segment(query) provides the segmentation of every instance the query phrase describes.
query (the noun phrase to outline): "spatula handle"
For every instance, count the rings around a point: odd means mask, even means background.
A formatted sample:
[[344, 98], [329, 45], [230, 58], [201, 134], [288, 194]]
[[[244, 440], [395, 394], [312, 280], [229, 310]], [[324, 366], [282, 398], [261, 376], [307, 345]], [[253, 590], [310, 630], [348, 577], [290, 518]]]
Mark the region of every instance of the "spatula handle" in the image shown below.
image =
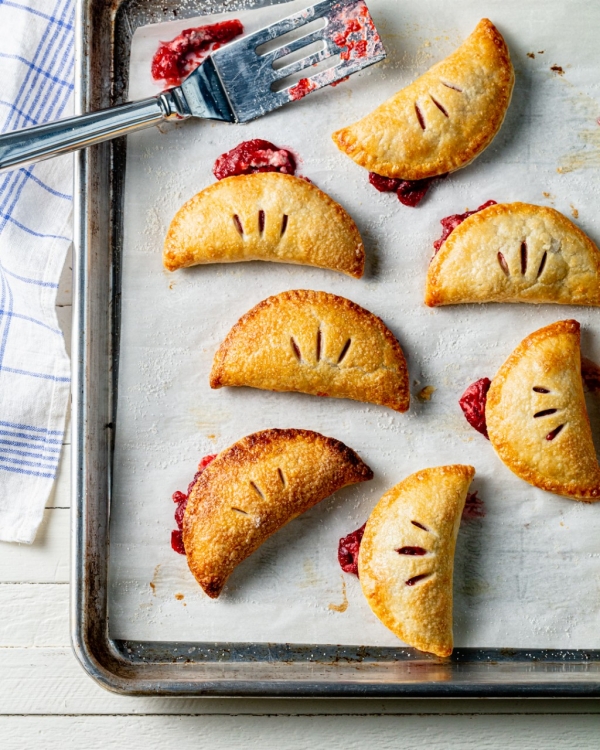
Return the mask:
[[75, 117], [24, 129], [0, 136], [0, 173], [80, 149], [157, 124], [166, 119], [181, 119], [189, 116], [182, 97], [178, 96], [180, 90], [176, 88], [162, 93], [158, 96]]

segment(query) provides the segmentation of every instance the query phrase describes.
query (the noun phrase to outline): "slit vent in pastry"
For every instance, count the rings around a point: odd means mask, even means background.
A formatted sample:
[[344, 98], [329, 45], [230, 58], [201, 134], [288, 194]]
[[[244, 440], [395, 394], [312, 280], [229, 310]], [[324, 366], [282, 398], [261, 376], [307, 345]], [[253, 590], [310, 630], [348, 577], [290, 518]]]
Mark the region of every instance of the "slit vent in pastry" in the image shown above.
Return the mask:
[[373, 612], [393, 633], [410, 646], [441, 656], [449, 656], [453, 648], [452, 618], [454, 553], [459, 526], [469, 487], [475, 472], [472, 466], [451, 465], [425, 469], [411, 475], [384, 494], [372, 512], [367, 522], [360, 549], [358, 568], [361, 587]]
[[229, 177], [219, 181], [197, 194], [181, 207], [171, 222], [165, 241], [163, 256], [164, 266], [170, 271], [199, 264], [260, 260], [309, 265], [339, 271], [359, 279], [364, 271], [364, 248], [358, 229], [348, 213], [325, 193], [304, 179], [276, 172], [267, 172]]
[[243, 316], [232, 329], [215, 355], [210, 380], [211, 387], [246, 386], [275, 391], [295, 391], [316, 395], [350, 399], [378, 404], [403, 412], [408, 409], [410, 400], [408, 373], [402, 349], [393, 335], [379, 318], [349, 300], [329, 293], [305, 290], [293, 290], [276, 295], [263, 301]]
[[373, 477], [372, 471], [355, 452], [339, 441], [311, 431], [296, 429], [271, 429], [247, 436], [219, 454], [205, 469], [191, 491], [185, 511], [183, 525], [183, 541], [190, 570], [206, 594], [217, 599], [232, 571], [278, 529], [342, 487], [369, 480]]

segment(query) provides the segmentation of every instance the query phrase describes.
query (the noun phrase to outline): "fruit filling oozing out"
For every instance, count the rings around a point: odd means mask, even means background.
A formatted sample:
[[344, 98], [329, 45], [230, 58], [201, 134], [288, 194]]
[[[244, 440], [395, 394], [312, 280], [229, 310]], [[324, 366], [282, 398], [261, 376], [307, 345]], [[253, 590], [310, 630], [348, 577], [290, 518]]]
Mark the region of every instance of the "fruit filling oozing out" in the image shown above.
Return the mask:
[[464, 221], [473, 214], [477, 213], [490, 206], [498, 204], [495, 200], [490, 200], [472, 211], [468, 211], [462, 214], [456, 214], [448, 216], [440, 220], [443, 229], [441, 237], [433, 243], [435, 252], [434, 255], [438, 252], [441, 247], [451, 233], [455, 229]]
[[369, 183], [380, 192], [395, 192], [400, 202], [404, 205], [411, 207], [417, 207], [421, 201], [422, 201], [434, 180], [445, 178], [446, 174], [430, 178], [419, 180], [406, 180], [384, 177], [370, 171], [369, 176]]
[[240, 143], [234, 148], [218, 157], [213, 168], [213, 174], [219, 180], [233, 176], [263, 172], [280, 172], [285, 174], [294, 175], [296, 170], [296, 160], [293, 154], [289, 150], [279, 147], [268, 141], [261, 139], [254, 139]]
[[226, 44], [244, 32], [242, 23], [236, 19], [213, 24], [187, 29], [170, 41], [161, 43], [152, 60], [151, 67], [151, 73], [154, 80], [158, 82], [164, 82], [167, 87], [178, 86], [194, 70], [198, 67], [211, 52]]
[[478, 497], [478, 490], [467, 494], [462, 516], [462, 521], [468, 521], [480, 519], [485, 517], [486, 511], [484, 503], [482, 499]]
[[187, 494], [179, 491], [173, 492], [172, 499], [177, 505], [174, 516], [178, 529], [171, 531], [171, 546], [174, 551], [185, 556], [185, 551], [182, 534], [184, 513], [187, 505], [188, 499], [196, 483], [206, 467], [215, 459], [217, 454], [211, 454], [202, 458], [198, 466], [198, 469], [187, 489]]
[[[358, 576], [358, 561], [360, 549], [366, 526], [366, 522], [362, 526], [339, 540], [338, 549], [338, 562], [343, 571]], [[483, 502], [478, 496], [478, 491], [468, 493], [463, 511], [461, 521], [466, 522], [483, 518], [485, 514], [485, 507]], [[428, 550], [420, 546], [403, 546], [396, 549], [397, 553], [402, 556], [419, 557], [427, 555]], [[406, 585], [412, 586], [419, 580], [421, 580], [421, 576], [417, 576], [406, 581]], [[412, 524], [423, 531], [428, 531], [427, 527], [413, 519]]]
[[358, 558], [360, 546], [366, 526], [366, 522], [360, 528], [340, 539], [338, 547], [338, 561], [343, 571], [358, 576]]
[[491, 385], [490, 378], [481, 378], [469, 386], [465, 391], [459, 400], [459, 404], [469, 424], [488, 439], [489, 439], [487, 428], [485, 413], [487, 394]]

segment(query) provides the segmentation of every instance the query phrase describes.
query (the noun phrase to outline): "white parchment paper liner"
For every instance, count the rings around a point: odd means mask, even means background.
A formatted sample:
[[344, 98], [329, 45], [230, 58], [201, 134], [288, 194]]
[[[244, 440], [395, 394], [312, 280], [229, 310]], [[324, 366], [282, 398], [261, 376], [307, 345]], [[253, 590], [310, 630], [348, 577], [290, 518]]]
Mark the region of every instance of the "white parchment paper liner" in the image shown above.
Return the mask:
[[[430, 311], [422, 303], [426, 269], [442, 216], [475, 207], [487, 200], [524, 201], [554, 206], [577, 221], [596, 241], [600, 240], [600, 146], [599, 107], [600, 6], [580, 0], [523, 0], [400, 3], [393, 0], [370, 0], [369, 5], [388, 52], [388, 61], [246, 126], [190, 121], [164, 134], [155, 129], [128, 137], [121, 348], [111, 535], [110, 635], [129, 639], [395, 645], [399, 642], [372, 614], [354, 577], [342, 574], [336, 560], [338, 538], [362, 524], [383, 491], [421, 467], [457, 462], [472, 463], [478, 472], [473, 485], [485, 502], [486, 517], [463, 524], [458, 541], [455, 575], [455, 637], [457, 646], [600, 648], [600, 505], [589, 506], [546, 494], [517, 479], [498, 459], [490, 445], [466, 424], [456, 401], [470, 381], [493, 374], [525, 335], [555, 320], [574, 316], [584, 325], [583, 354], [600, 360], [599, 311], [549, 306], [465, 306]], [[376, 473], [373, 482], [339, 492], [281, 530], [235, 572], [219, 601], [209, 601], [194, 581], [183, 558], [170, 551], [174, 489], [185, 490], [201, 455], [221, 450], [248, 433], [274, 426], [309, 428], [340, 439], [359, 452]], [[344, 206], [359, 224], [369, 257], [363, 281], [321, 270], [264, 263], [205, 266], [169, 274], [161, 266], [162, 239], [173, 214], [186, 199], [213, 182], [211, 168], [217, 156], [245, 139], [264, 137], [301, 155], [300, 171]], [[367, 173], [338, 151], [329, 137], [333, 130], [357, 119], [458, 46], [485, 12], [507, 38], [516, 70], [515, 93], [504, 126], [490, 148], [468, 168], [434, 187], [420, 209], [403, 208], [392, 194], [378, 194], [367, 182]], [[292, 288], [321, 289], [346, 296], [382, 317], [399, 339], [409, 360], [414, 402], [406, 415], [359, 403], [245, 389], [209, 390], [208, 376], [215, 349], [237, 319], [262, 298]], [[149, 61], [159, 41], [219, 16], [138, 29], [133, 41], [130, 98], [135, 99], [157, 91], [149, 76]], [[236, 14], [250, 32], [305, 2]], [[436, 388], [430, 401], [420, 402], [416, 395], [427, 384]], [[591, 420], [600, 423], [598, 404], [590, 398]]]

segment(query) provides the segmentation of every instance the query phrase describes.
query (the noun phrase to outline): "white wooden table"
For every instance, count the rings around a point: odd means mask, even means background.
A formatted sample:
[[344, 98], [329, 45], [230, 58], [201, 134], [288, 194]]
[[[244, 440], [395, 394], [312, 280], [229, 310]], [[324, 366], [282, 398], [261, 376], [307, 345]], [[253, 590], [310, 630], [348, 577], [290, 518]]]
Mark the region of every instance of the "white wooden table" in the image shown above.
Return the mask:
[[[130, 698], [113, 695], [95, 684], [81, 668], [71, 650], [69, 631], [69, 557], [70, 539], [69, 434], [68, 430], [58, 480], [34, 546], [0, 544], [0, 750], [40, 748], [44, 750], [83, 748], [87, 750], [143, 748], [211, 750], [253, 748], [375, 750], [381, 748], [439, 750], [449, 748], [487, 750], [587, 748], [600, 748], [600, 701], [586, 700], [485, 701], [467, 700], [257, 700]], [[69, 344], [71, 308], [70, 266], [66, 268], [61, 282], [57, 307], [58, 317]]]

